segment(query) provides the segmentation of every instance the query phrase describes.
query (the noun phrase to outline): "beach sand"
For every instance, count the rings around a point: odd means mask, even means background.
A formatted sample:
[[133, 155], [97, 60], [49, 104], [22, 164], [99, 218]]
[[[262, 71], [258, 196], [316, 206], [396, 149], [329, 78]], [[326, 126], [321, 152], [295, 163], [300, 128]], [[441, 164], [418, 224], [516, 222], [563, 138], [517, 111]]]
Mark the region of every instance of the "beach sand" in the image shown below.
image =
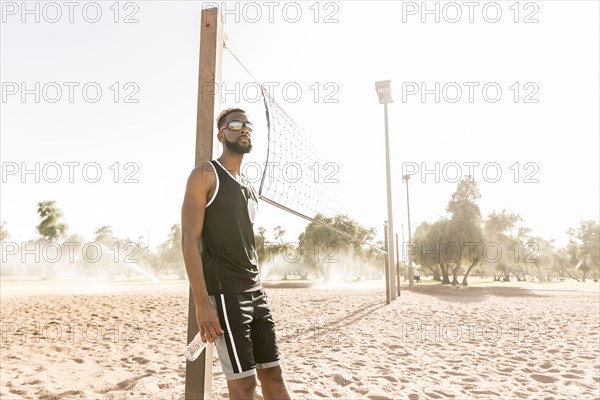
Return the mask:
[[[268, 288], [267, 292], [275, 321], [285, 376], [293, 399], [600, 399], [600, 322], [599, 295], [597, 290], [530, 290], [502, 287], [458, 288], [424, 284], [402, 292], [401, 298], [387, 306], [383, 289], [370, 285], [341, 285], [331, 288]], [[49, 294], [27, 295], [4, 284], [1, 306], [2, 335], [0, 363], [0, 399], [183, 399], [186, 363], [182, 354], [186, 344], [188, 285], [183, 282], [161, 286], [141, 285], [145, 288], [93, 294]], [[226, 384], [215, 350], [213, 366], [213, 399], [227, 398]], [[261, 399], [259, 386], [256, 397]]]

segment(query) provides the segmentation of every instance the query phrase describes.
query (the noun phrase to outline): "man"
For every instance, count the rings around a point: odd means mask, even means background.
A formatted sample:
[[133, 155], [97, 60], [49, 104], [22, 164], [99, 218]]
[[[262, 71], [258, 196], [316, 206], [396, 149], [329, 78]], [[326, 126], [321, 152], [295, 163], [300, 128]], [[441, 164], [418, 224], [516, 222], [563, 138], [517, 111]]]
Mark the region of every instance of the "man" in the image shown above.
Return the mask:
[[414, 280], [417, 282], [421, 282], [420, 273], [421, 272], [417, 269], [415, 269], [414, 274]]
[[276, 341], [274, 325], [259, 275], [254, 235], [252, 226], [257, 206], [257, 194], [240, 172], [243, 156], [252, 150], [251, 134], [253, 127], [243, 109], [232, 108], [222, 111], [217, 119], [217, 138], [223, 145], [223, 151], [219, 159], [206, 162], [193, 170], [188, 179], [182, 210], [182, 242], [185, 265], [193, 294], [197, 320], [202, 340], [215, 343], [227, 382], [230, 400], [253, 399], [256, 386], [256, 375], [260, 381], [264, 399], [290, 399], [282, 374]]

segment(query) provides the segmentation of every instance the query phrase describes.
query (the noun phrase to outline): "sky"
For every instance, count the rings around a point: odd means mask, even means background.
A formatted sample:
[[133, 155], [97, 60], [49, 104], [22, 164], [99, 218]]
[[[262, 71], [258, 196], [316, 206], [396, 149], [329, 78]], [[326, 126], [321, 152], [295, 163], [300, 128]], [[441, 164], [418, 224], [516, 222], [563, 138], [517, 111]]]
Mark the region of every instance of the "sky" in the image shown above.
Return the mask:
[[[215, 4], [221, 8], [228, 47], [254, 75], [252, 79], [227, 50], [222, 57], [221, 108], [234, 105], [245, 107], [257, 128], [253, 135], [254, 150], [244, 159], [248, 165], [263, 165], [267, 141], [264, 107], [256, 95], [255, 79], [271, 86], [273, 98], [292, 116], [321, 155], [319, 185], [339, 198], [340, 211], [366, 226], [380, 228], [387, 218], [383, 108], [375, 91], [375, 81], [391, 80], [393, 103], [388, 105], [394, 232], [407, 233], [406, 188], [400, 177], [409, 172], [411, 227], [442, 217], [457, 179], [470, 173], [479, 184], [481, 214], [504, 210], [519, 214], [533, 233], [562, 245], [567, 243], [566, 231], [586, 219], [599, 220], [599, 3], [595, 1], [477, 2], [375, 2], [353, 1], [323, 2], [74, 2], [72, 6], [56, 3], [2, 1], [0, 80], [2, 84], [0, 117], [2, 181], [0, 215], [15, 243], [37, 237], [37, 202], [55, 199], [70, 230], [91, 241], [97, 228], [109, 224], [116, 236], [142, 240], [154, 248], [165, 240], [172, 225], [179, 222], [186, 181], [194, 165], [200, 22], [201, 10]], [[273, 227], [281, 225], [286, 231], [285, 239], [293, 243], [308, 222], [262, 202], [254, 225], [266, 227], [271, 240]], [[332, 170], [337, 183], [324, 182], [324, 174]], [[335, 163], [336, 169], [325, 170], [324, 163]], [[307, 164], [301, 173], [314, 173]]]

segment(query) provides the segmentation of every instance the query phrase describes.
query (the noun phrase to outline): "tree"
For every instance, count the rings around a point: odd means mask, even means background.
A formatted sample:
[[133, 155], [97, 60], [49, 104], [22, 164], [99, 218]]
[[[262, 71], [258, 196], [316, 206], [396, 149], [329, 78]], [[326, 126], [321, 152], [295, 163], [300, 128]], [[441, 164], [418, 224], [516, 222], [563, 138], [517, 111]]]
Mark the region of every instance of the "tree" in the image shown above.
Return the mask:
[[[411, 261], [429, 270], [433, 276], [433, 280], [442, 282], [439, 255], [439, 243], [437, 247], [431, 241], [433, 234], [432, 229], [439, 229], [439, 224], [435, 227], [431, 224], [424, 221], [416, 228], [414, 234], [412, 235], [413, 243], [408, 245], [407, 252], [411, 252]], [[428, 250], [434, 249], [436, 255], [432, 256]]]
[[[103, 256], [100, 262], [94, 267], [89, 269], [96, 271], [95, 274], [99, 272], [107, 272], [109, 277], [112, 278], [116, 271], [124, 273], [129, 277], [131, 273], [129, 269], [125, 269], [126, 266], [118, 256], [124, 254], [118, 239], [114, 235], [110, 226], [103, 225], [94, 232], [95, 235], [94, 242], [102, 247]], [[104, 253], [112, 255], [114, 256], [110, 259], [104, 256]], [[115, 263], [114, 255], [118, 259]]]
[[281, 241], [281, 243], [283, 243], [283, 239], [282, 239], [286, 232], [281, 226], [276, 226], [273, 230], [274, 232], [274, 236], [276, 241]]
[[[288, 251], [289, 244], [283, 241], [283, 237], [286, 232], [281, 226], [276, 226], [273, 230], [275, 241], [272, 245], [272, 250], [276, 254], [280, 254], [280, 252], [282, 256]], [[284, 262], [281, 267], [283, 275], [283, 280], [288, 280], [288, 263]]]
[[381, 279], [385, 274], [385, 253], [378, 249], [383, 249], [385, 246], [384, 242], [382, 240], [375, 242], [374, 246], [367, 246], [359, 261], [363, 267], [363, 274], [368, 279]]
[[0, 242], [5, 241], [5, 240], [10, 238], [10, 235], [7, 229], [6, 228], [6, 221], [2, 221], [0, 225]]
[[[351, 237], [333, 231], [335, 240], [328, 243], [324, 246], [323, 262], [327, 262], [330, 264], [339, 262], [339, 258], [343, 257], [343, 262], [338, 269], [345, 274], [345, 278], [353, 277], [354, 280], [360, 280], [363, 275], [368, 275], [370, 266], [379, 257], [371, 258], [367, 258], [367, 254], [373, 255], [373, 251], [377, 251], [381, 257], [382, 254], [366, 243], [371, 243], [374, 239], [376, 232], [376, 228], [368, 228], [364, 227], [354, 220], [343, 214], [338, 214], [333, 219], [333, 227], [342, 232], [347, 233]], [[395, 260], [391, 260], [392, 265], [395, 265]]]
[[[468, 276], [473, 267], [480, 261], [480, 252], [474, 250], [474, 247], [481, 244], [483, 236], [481, 230], [481, 213], [479, 207], [476, 202], [481, 196], [476, 183], [471, 177], [467, 176], [458, 183], [457, 190], [453, 193], [446, 209], [451, 216], [447, 226], [449, 239], [450, 239], [443, 251], [443, 255], [447, 262], [454, 263], [452, 284], [455, 285], [459, 284], [457, 277], [462, 265], [465, 263], [469, 264], [462, 281], [462, 285], [466, 286]], [[447, 250], [451, 246], [456, 249], [456, 253], [452, 258], [448, 257]]]
[[[182, 239], [181, 224], [174, 224], [171, 228], [170, 232], [166, 241], [159, 246], [158, 254], [157, 258], [160, 269], [165, 269], [177, 273], [179, 279], [185, 279], [187, 275], [187, 271], [185, 267], [181, 245]], [[148, 248], [140, 243], [139, 244], [145, 252], [144, 256], [146, 261], [152, 263], [152, 256]]]
[[438, 264], [441, 274], [441, 284], [450, 284], [449, 273], [449, 265], [447, 257], [443, 254], [443, 250], [450, 241], [449, 238], [449, 220], [446, 218], [442, 218], [432, 224], [425, 237], [425, 242], [421, 251], [423, 255], [425, 266], [432, 262]]
[[[14, 267], [12, 263], [8, 263], [3, 254], [2, 264], [0, 264], [0, 276], [8, 275], [13, 273]], [[0, 244], [11, 237], [6, 227], [6, 221], [2, 221], [0, 224]], [[5, 249], [2, 247], [2, 251], [4, 254]]]
[[554, 255], [556, 251], [554, 246], [554, 242], [545, 239], [538, 236], [531, 236], [526, 239], [528, 240], [521, 243], [517, 242], [517, 244], [522, 244], [522, 249], [515, 248], [523, 252], [514, 254], [516, 261], [518, 261], [522, 271], [528, 270], [529, 275], [535, 275], [540, 282], [551, 280], [555, 260]]
[[106, 225], [99, 228], [93, 233], [96, 235], [94, 241], [106, 245], [112, 245], [114, 241], [114, 236], [111, 227]]
[[[485, 251], [482, 246], [483, 261], [492, 268], [495, 280], [500, 279], [495, 276], [498, 271], [505, 281], [510, 281], [510, 273], [514, 273], [516, 277], [520, 280], [517, 272], [519, 267], [518, 258], [512, 256], [516, 250], [515, 245], [520, 246], [516, 236], [516, 224], [523, 220], [518, 214], [508, 213], [503, 209], [500, 213], [494, 212], [490, 213], [483, 223], [483, 235], [485, 242]], [[528, 231], [525, 227], [519, 230], [522, 240], [524, 235]], [[492, 253], [495, 249], [496, 253]]]
[[[40, 224], [36, 227], [38, 232], [40, 235], [42, 242], [55, 242], [66, 235], [67, 225], [61, 222], [63, 215], [61, 211], [56, 206], [54, 201], [45, 201], [38, 203], [37, 211], [40, 216], [41, 220]], [[53, 263], [47, 263], [47, 271], [43, 279], [48, 279], [55, 276], [54, 265]]]
[[[340, 239], [333, 235], [333, 231], [318, 223], [310, 222], [306, 227], [304, 232], [299, 235], [299, 246], [301, 250], [302, 257], [302, 261], [316, 277], [323, 276], [325, 277], [325, 272], [320, 258], [319, 257], [319, 251], [324, 243], [331, 243], [335, 240]], [[325, 216], [325, 215], [318, 213], [314, 219], [328, 225], [333, 225], [333, 219]]]
[[578, 269], [584, 282], [589, 272], [592, 275], [594, 280], [597, 281], [600, 275], [600, 228], [597, 222], [592, 220], [581, 221], [579, 227], [575, 229], [570, 228], [567, 232], [572, 243], [571, 248], [571, 253], [573, 258], [577, 259]]
[[[299, 247], [302, 265], [306, 266], [317, 277], [321, 276], [326, 280], [330, 280], [332, 276], [332, 264], [337, 264], [340, 254], [349, 254], [349, 260], [355, 259], [359, 262], [352, 262], [352, 274], [355, 278], [363, 273], [367, 269], [366, 263], [368, 255], [373, 253], [368, 251], [369, 246], [364, 244], [372, 241], [376, 232], [375, 228], [366, 228], [345, 215], [339, 214], [333, 217], [327, 217], [319, 212], [314, 219], [319, 222], [311, 222], [299, 236]], [[342, 234], [328, 227], [328, 226], [352, 236], [352, 237]]]
[[49, 241], [55, 241], [64, 236], [67, 230], [67, 225], [59, 221], [63, 218], [62, 212], [56, 206], [54, 201], [45, 201], [38, 203], [37, 211], [40, 216], [41, 220], [40, 224], [36, 228], [42, 239]]
[[255, 239], [257, 258], [259, 269], [263, 266], [264, 261], [268, 258], [269, 255], [267, 246], [266, 229], [265, 227], [258, 227], [258, 231], [255, 235]]

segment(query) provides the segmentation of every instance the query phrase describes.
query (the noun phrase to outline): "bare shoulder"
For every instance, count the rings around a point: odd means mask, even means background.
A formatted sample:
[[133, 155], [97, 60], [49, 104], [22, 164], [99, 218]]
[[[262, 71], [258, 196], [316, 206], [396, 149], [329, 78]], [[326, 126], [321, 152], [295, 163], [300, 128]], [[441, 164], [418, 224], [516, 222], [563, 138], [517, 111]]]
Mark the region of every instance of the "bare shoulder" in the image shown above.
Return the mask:
[[202, 231], [205, 209], [209, 198], [212, 194], [216, 185], [216, 179], [214, 170], [209, 162], [205, 162], [192, 170], [188, 179], [186, 188], [181, 212], [182, 228], [183, 235], [188, 235], [192, 234], [195, 238], [199, 237]]
[[201, 188], [210, 189], [214, 187], [216, 182], [215, 171], [211, 163], [206, 161], [192, 170], [188, 179], [188, 186], [196, 188]]

